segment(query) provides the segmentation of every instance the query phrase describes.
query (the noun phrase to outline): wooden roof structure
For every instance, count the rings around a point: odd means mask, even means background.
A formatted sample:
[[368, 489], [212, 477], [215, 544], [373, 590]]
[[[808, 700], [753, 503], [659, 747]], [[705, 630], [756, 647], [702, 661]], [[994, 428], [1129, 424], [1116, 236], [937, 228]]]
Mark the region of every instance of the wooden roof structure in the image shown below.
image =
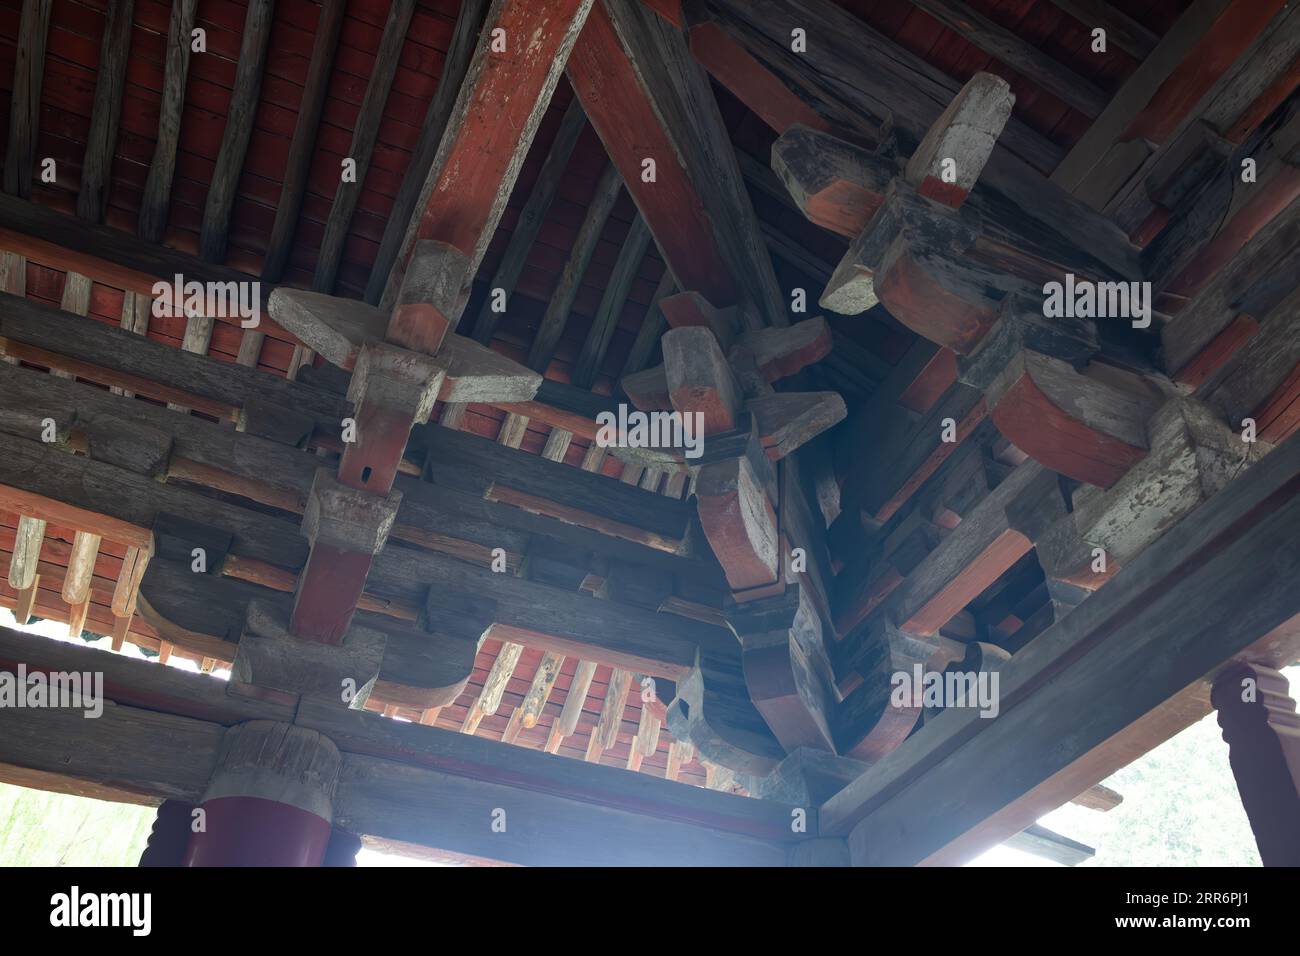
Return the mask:
[[[1210, 685], [1235, 666], [1282, 668], [1300, 656], [1300, 597], [1276, 583], [1294, 568], [1300, 412], [1300, 330], [1293, 268], [1300, 255], [1300, 13], [1275, 0], [217, 0], [3, 0], [0, 4], [0, 291], [0, 601], [0, 605], [232, 674], [229, 684], [0, 630], [0, 665], [107, 671], [114, 717], [86, 728], [37, 711], [18, 716], [49, 749], [0, 742], [0, 779], [146, 802], [205, 803], [242, 728], [265, 722], [314, 737], [336, 763], [328, 787], [334, 830], [471, 858], [526, 863], [821, 863], [955, 862], [1008, 838], [1069, 862], [1087, 851], [1033, 822], [1065, 801], [1114, 806], [1100, 780], [1210, 710]], [[1001, 674], [1002, 717], [894, 705], [890, 676], [915, 666]], [[602, 446], [598, 417], [628, 409], [702, 415], [704, 453]], [[1050, 315], [1045, 286], [1067, 280], [1150, 296], [1144, 315]], [[157, 283], [199, 283], [258, 314], [161, 301]], [[509, 797], [537, 815], [508, 841], [473, 822]]]

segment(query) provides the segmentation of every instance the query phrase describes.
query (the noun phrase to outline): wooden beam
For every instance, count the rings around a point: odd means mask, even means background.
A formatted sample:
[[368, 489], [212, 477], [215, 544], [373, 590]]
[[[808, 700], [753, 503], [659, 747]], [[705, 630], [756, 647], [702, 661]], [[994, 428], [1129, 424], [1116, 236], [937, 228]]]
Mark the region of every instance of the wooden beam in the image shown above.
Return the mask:
[[1266, 440], [1278, 440], [1288, 434], [1276, 428], [1274, 421], [1290, 403], [1288, 399], [1300, 360], [1300, 297], [1293, 293], [1269, 312], [1256, 324], [1256, 332], [1216, 371], [1205, 380], [1194, 394], [1222, 412], [1229, 425], [1235, 430], [1242, 429], [1245, 417], [1256, 417], [1258, 429]]
[[527, 364], [536, 371], [545, 372], [566, 326], [584, 275], [600, 238], [609, 215], [623, 188], [623, 181], [615, 165], [607, 165], [598, 183], [564, 267], [550, 298], [547, 309], [535, 334], [528, 355]]
[[1034, 824], [1003, 842], [1004, 846], [1047, 859], [1066, 866], [1074, 866], [1095, 857], [1095, 849], [1073, 840], [1038, 824]]
[[200, 255], [206, 261], [220, 264], [225, 259], [229, 221], [257, 111], [274, 8], [274, 0], [250, 0], [244, 22], [239, 58], [221, 146], [209, 184], [200, 235]]
[[567, 692], [561, 713], [553, 725], [546, 744], [543, 749], [549, 753], [556, 753], [562, 740], [575, 732], [597, 667], [595, 661], [578, 661]]
[[651, 240], [650, 232], [643, 218], [638, 215], [634, 220], [621, 248], [590, 329], [574, 365], [572, 376], [573, 385], [583, 388], [591, 388], [603, 365], [605, 356], [621, 317], [630, 288]]
[[1103, 207], [1120, 183], [1102, 186], [1101, 181], [1114, 173], [1106, 169], [1108, 154], [1130, 168], [1132, 163], [1144, 161], [1150, 149], [1141, 143], [1114, 152], [1121, 144], [1127, 127], [1192, 50], [1208, 33], [1218, 16], [1228, 5], [1231, 0], [1196, 0], [1183, 13], [1115, 94], [1107, 107], [1054, 170], [1050, 171], [1052, 181], [1088, 202], [1095, 210]]
[[1122, 139], [1144, 139], [1157, 144], [1163, 143], [1200, 99], [1249, 47], [1279, 11], [1285, 7], [1283, 0], [1262, 0], [1246, 3], [1233, 0], [1182, 62], [1164, 82], [1142, 111], [1130, 122]]
[[[395, 303], [416, 240], [434, 239], [461, 251], [468, 259], [467, 277], [474, 275], [501, 216], [518, 173], [570, 51], [586, 19], [592, 0], [549, 0], [541, 4], [524, 0], [495, 0], [487, 13], [476, 49], [409, 224], [401, 242], [380, 303], [386, 308]], [[498, 29], [506, 39], [507, 53], [492, 52], [490, 39]], [[522, 49], [510, 49], [511, 38], [522, 45]]]
[[[275, 216], [263, 263], [261, 278], [266, 281], [279, 282], [289, 258], [308, 179], [326, 95], [333, 72], [333, 64], [346, 5], [344, 0], [323, 0], [316, 25], [307, 79], [299, 105]], [[149, 237], [157, 241], [160, 235]]]
[[[1276, 576], [1256, 574], [1253, 556], [1285, 548], [1300, 527], [1300, 441], [1293, 437], [1149, 546], [1109, 583], [1016, 654], [1001, 670], [999, 719], [982, 721], [974, 710], [951, 709], [927, 724], [888, 761], [873, 768], [823, 806], [824, 833], [848, 833], [857, 863], [941, 863], [966, 859], [1011, 834], [1209, 712], [1207, 679], [1233, 658], [1242, 657], [1275, 667], [1295, 659], [1299, 637], [1300, 594], [1279, 585]], [[1005, 761], [991, 754], [1009, 738], [1017, 739], [1018, 774], [1007, 775]], [[1161, 645], [1160, 667], [1152, 667], [1151, 645]], [[1069, 681], [1053, 680], [1068, 667]]]
[[652, 296], [650, 304], [619, 376], [620, 380], [626, 376], [643, 370], [650, 362], [659, 341], [667, 328], [667, 323], [661, 308], [661, 300], [672, 294], [675, 284], [670, 268], [666, 269]]
[[723, 123], [706, 76], [691, 57], [684, 38], [675, 29], [638, 3], [595, 7], [567, 69], [575, 91], [680, 284], [723, 306], [751, 298], [768, 324], [786, 325], [788, 308], [776, 280]]
[[[432, 727], [386, 720], [379, 715], [304, 704], [295, 711], [283, 704], [231, 695], [204, 677], [92, 650], [5, 631], [0, 632], [0, 661], [22, 660], [30, 669], [104, 672], [107, 706], [102, 720], [84, 720], [79, 711], [24, 709], [21, 727], [4, 737], [0, 774], [7, 782], [135, 802], [167, 798], [198, 802], [215, 767], [225, 726], [251, 719], [293, 720], [334, 740], [345, 755], [334, 799], [335, 822], [357, 832], [520, 864], [585, 865], [652, 864], [686, 858], [718, 865], [784, 865], [787, 848], [806, 837], [790, 832], [790, 806], [718, 793], [541, 754]], [[508, 825], [504, 835], [476, 825], [496, 807], [506, 808]], [[583, 828], [595, 841], [573, 840], [572, 834]], [[815, 814], [810, 814], [809, 834], [815, 832]]]
[[[1183, 380], [1200, 366], [1192, 364], [1216, 343], [1216, 339], [1242, 314], [1257, 320], [1270, 311], [1290, 289], [1280, 278], [1295, 267], [1300, 240], [1300, 198], [1257, 232], [1174, 319], [1160, 329], [1166, 369], [1176, 378]], [[1221, 364], [1222, 359], [1216, 359], [1213, 364]]]
[[924, 11], [974, 45], [1090, 118], [1100, 115], [1108, 100], [1106, 93], [1094, 84], [1053, 59], [1033, 45], [959, 0], [910, 0], [913, 6]]
[[941, 116], [929, 129], [905, 167], [905, 177], [920, 195], [953, 208], [960, 206], [971, 192], [1011, 114], [1014, 98], [1006, 80], [981, 71], [968, 81]]
[[531, 192], [520, 213], [506, 249], [498, 266], [488, 284], [489, 294], [485, 299], [473, 327], [473, 335], [483, 346], [490, 343], [502, 312], [495, 311], [493, 301], [497, 289], [502, 289], [507, 302], [513, 293], [537, 234], [545, 219], [577, 141], [586, 124], [586, 117], [576, 96], [567, 108]]
[[[827, 0], [705, 0], [706, 12], [786, 85], [817, 104], [819, 112], [873, 141], [888, 120], [908, 130], [917, 141], [948, 105], [962, 84], [875, 30], [856, 15]], [[1065, 152], [1015, 117], [1008, 124], [999, 153], [1010, 152], [1038, 171], [1047, 172], [1055, 166]], [[805, 51], [793, 52], [790, 39], [795, 28], [806, 30], [808, 38], [816, 38]], [[845, 122], [837, 115], [849, 115]]]
[[395, 0], [390, 7], [352, 137], [347, 159], [355, 163], [355, 177], [347, 180], [341, 174], [318, 253], [312, 288], [319, 292], [332, 293], [353, 213], [360, 196], [377, 139], [379, 126], [397, 68], [400, 54], [414, 8], [414, 0]]
[[101, 224], [93, 224], [59, 213], [55, 209], [9, 196], [0, 196], [0, 247], [20, 253], [54, 268], [82, 273], [110, 286], [151, 296], [154, 284], [161, 279], [171, 283], [178, 272], [190, 280], [221, 283], [246, 281], [250, 278], [247, 274], [216, 264], [210, 263]]
[[733, 93], [767, 124], [780, 134], [796, 124], [830, 132], [831, 124], [787, 86], [774, 76], [718, 24], [711, 21], [703, 21], [689, 28], [690, 51], [697, 61], [724, 87]]
[[152, 243], [161, 242], [167, 223], [185, 94], [197, 0], [173, 0], [167, 37], [162, 100], [159, 111], [159, 127], [153, 156], [142, 195], [136, 235]]
[[97, 223], [102, 221], [108, 200], [108, 192], [117, 142], [118, 124], [122, 106], [126, 67], [130, 53], [134, 0], [112, 0], [107, 6], [91, 119], [81, 171], [81, 180], [77, 200], [77, 213], [83, 219]]
[[[0, 318], [0, 334], [10, 355], [19, 345], [48, 354], [38, 364], [53, 362], [49, 355], [62, 355], [86, 365], [125, 373], [122, 377], [96, 374], [93, 369], [78, 370], [80, 376], [127, 387], [138, 393], [165, 400], [182, 394], [211, 400], [202, 410], [221, 418], [235, 420], [234, 411], [255, 400], [271, 407], [288, 407], [304, 414], [319, 416], [322, 422], [339, 423], [351, 407], [341, 396], [295, 383], [267, 373], [193, 354], [118, 328], [75, 318], [30, 300], [6, 297], [4, 314]], [[185, 398], [180, 403], [199, 409], [202, 403]]]
[[503, 693], [518, 663], [523, 650], [523, 645], [506, 641], [501, 646], [485, 679], [478, 697], [468, 710], [461, 727], [461, 732], [472, 735], [476, 733], [483, 717], [495, 714], [500, 706]]
[[1090, 30], [1098, 28], [1105, 30], [1108, 43], [1113, 43], [1140, 62], [1152, 52], [1160, 40], [1159, 36], [1107, 0], [1051, 0], [1054, 4]]
[[31, 196], [35, 152], [38, 134], [46, 45], [52, 0], [23, 0], [19, 31], [15, 51], [15, 62], [3, 185], [5, 193], [25, 199]]
[[461, 4], [439, 82], [424, 118], [420, 135], [388, 218], [366, 289], [365, 299], [373, 305], [379, 302], [408, 227], [416, 213], [421, 191], [437, 156], [442, 137], [450, 122], [453, 109], [468, 73], [490, 0], [466, 0]]

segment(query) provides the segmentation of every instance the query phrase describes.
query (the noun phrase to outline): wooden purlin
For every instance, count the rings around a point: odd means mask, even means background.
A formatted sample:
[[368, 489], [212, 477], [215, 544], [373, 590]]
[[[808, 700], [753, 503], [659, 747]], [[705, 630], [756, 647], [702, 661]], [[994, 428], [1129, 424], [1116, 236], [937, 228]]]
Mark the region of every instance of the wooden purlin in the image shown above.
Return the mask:
[[[611, 767], [595, 767], [428, 727], [364, 714], [336, 714], [328, 707], [305, 703], [297, 708], [272, 694], [253, 697], [227, 694], [221, 685], [192, 674], [5, 631], [0, 634], [0, 660], [39, 669], [95, 670], [105, 673], [105, 696], [112, 701], [102, 731], [76, 726], [49, 710], [35, 716], [24, 728], [33, 738], [56, 742], [75, 759], [58, 764], [52, 750], [17, 749], [28, 733], [6, 736], [6, 780], [58, 789], [99, 786], [99, 795], [196, 798], [206, 785], [224, 727], [255, 719], [294, 721], [336, 739], [346, 756], [335, 803], [337, 820], [351, 829], [408, 842], [427, 843], [522, 864], [651, 864], [685, 860], [720, 864], [785, 865], [787, 848], [809, 836], [792, 832], [790, 806], [676, 786]], [[527, 806], [547, 820], [539, 829], [514, 824], [503, 838], [484, 830], [488, 843], [472, 835], [473, 825], [453, 828], [471, 835], [448, 844], [447, 812], [460, 813], [466, 823], [487, 813], [490, 806]], [[588, 834], [595, 818], [604, 835], [587, 848], [555, 835], [580, 821]], [[149, 758], [104, 760], [104, 748], [113, 744]], [[157, 746], [133, 746], [142, 732]], [[100, 725], [76, 715], [77, 725]], [[809, 832], [815, 833], [816, 815], [811, 813]], [[383, 779], [377, 790], [365, 781]]]

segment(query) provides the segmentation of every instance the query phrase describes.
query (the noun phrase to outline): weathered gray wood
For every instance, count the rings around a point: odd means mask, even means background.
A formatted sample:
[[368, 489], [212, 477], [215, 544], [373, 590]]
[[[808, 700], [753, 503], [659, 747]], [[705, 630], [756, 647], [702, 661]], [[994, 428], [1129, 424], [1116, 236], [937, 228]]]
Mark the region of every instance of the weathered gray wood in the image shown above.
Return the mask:
[[666, 269], [652, 296], [650, 304], [620, 374], [620, 379], [630, 374], [641, 371], [647, 366], [667, 326], [666, 320], [659, 305], [660, 300], [673, 293], [675, 285], [670, 269]]
[[18, 40], [15, 52], [15, 64], [3, 182], [5, 192], [23, 199], [31, 197], [33, 168], [38, 131], [47, 34], [52, 0], [23, 0]]
[[618, 170], [612, 164], [607, 166], [597, 186], [562, 272], [553, 291], [545, 313], [535, 334], [528, 355], [527, 364], [533, 369], [544, 372], [551, 360], [556, 346], [563, 334], [583, 278], [609, 215], [623, 187], [623, 182]]
[[1241, 313], [1258, 319], [1269, 312], [1293, 287], [1291, 280], [1300, 257], [1300, 200], [1296, 200], [1257, 233], [1197, 294], [1191, 303], [1160, 330], [1166, 369], [1173, 374], [1181, 370], [1204, 349]]
[[495, 714], [500, 706], [503, 693], [520, 659], [523, 649], [521, 644], [506, 641], [502, 644], [484, 681], [480, 694], [467, 712], [460, 731], [471, 735], [475, 734], [483, 717]]
[[959, 0], [909, 0], [913, 5], [923, 10], [982, 50], [1018, 72], [1091, 118], [1101, 113], [1109, 99], [1106, 93], [1090, 81], [1078, 75], [1034, 46]]
[[209, 185], [200, 235], [200, 255], [205, 261], [219, 263], [225, 258], [229, 220], [252, 131], [259, 100], [275, 0], [250, 0], [245, 18], [238, 63], [221, 146]]
[[562, 176], [586, 122], [580, 103], [575, 96], [567, 109], [530, 194], [520, 213], [505, 252], [488, 285], [488, 292], [473, 327], [474, 339], [485, 345], [489, 344], [501, 315], [492, 308], [497, 289], [503, 289], [507, 302], [513, 293], [537, 234], [546, 217]]
[[[522, 864], [584, 865], [712, 863], [719, 865], [783, 865], [787, 847], [805, 839], [790, 829], [790, 806], [717, 793], [577, 761], [561, 760], [495, 742], [305, 700], [293, 714], [284, 706], [227, 694], [221, 684], [205, 677], [89, 649], [29, 637], [0, 630], [0, 657], [50, 669], [105, 672], [112, 702], [100, 720], [85, 720], [80, 711], [32, 708], [13, 712], [14, 730], [0, 741], [0, 773], [8, 782], [126, 800], [173, 798], [197, 802], [217, 766], [225, 725], [253, 719], [290, 720], [337, 743], [344, 759], [334, 802], [335, 823], [357, 832]], [[506, 809], [506, 832], [492, 832], [493, 809]], [[152, 711], [162, 699], [185, 714]], [[815, 815], [810, 814], [809, 835], [816, 832]]]
[[550, 753], [555, 753], [558, 749], [559, 744], [564, 738], [572, 735], [577, 727], [597, 665], [594, 661], [578, 661], [574, 674], [567, 692], [564, 706], [552, 729], [544, 749]]
[[[696, 621], [608, 601], [597, 601], [573, 591], [492, 572], [441, 556], [388, 549], [377, 558], [371, 581], [374, 590], [406, 599], [428, 588], [423, 600], [430, 621], [463, 620], [465, 629], [481, 633], [494, 623], [492, 634], [515, 643], [522, 641], [541, 648], [673, 679], [686, 674], [700, 645], [718, 648], [720, 654], [735, 643], [723, 629]], [[481, 595], [473, 615], [467, 614], [462, 595]]]
[[[1293, 7], [1283, 7], [1266, 22], [1253, 21], [1254, 32], [1237, 40], [1249, 40], [1249, 44], [1228, 67], [1209, 74], [1215, 81], [1194, 106], [1173, 115], [1176, 124], [1169, 130], [1162, 117], [1146, 116], [1146, 140], [1161, 139], [1148, 156], [1138, 149], [1128, 153], [1139, 163], [1133, 170], [1116, 163], [1116, 176], [1129, 171], [1128, 180], [1121, 180], [1102, 209], [1131, 234], [1157, 212], [1154, 203], [1176, 204], [1180, 178], [1206, 162], [1213, 163], [1214, 153], [1227, 151], [1228, 144], [1218, 140], [1220, 133], [1232, 140], [1240, 139], [1247, 131], [1234, 129], [1238, 121], [1251, 116], [1252, 107], [1275, 95], [1277, 86], [1290, 90], [1289, 74], [1295, 57], [1300, 54], [1300, 18]], [[1229, 7], [1211, 29], [1211, 33], [1241, 29], [1236, 21], [1257, 12], [1252, 4]], [[1149, 131], [1152, 124], [1161, 124], [1158, 132]], [[1209, 156], [1205, 156], [1205, 145], [1210, 145]]]
[[347, 158], [355, 161], [355, 181], [345, 181], [340, 177], [317, 257], [312, 287], [315, 291], [329, 293], [333, 291], [351, 220], [361, 193], [376, 142], [377, 134], [414, 7], [414, 0], [394, 0], [390, 8], [355, 126]]
[[1194, 394], [1222, 412], [1232, 427], [1239, 428], [1243, 419], [1259, 408], [1292, 373], [1300, 361], [1300, 294], [1293, 293], [1263, 318], [1260, 330], [1231, 356], [1228, 362], [1207, 379]]
[[536, 726], [542, 715], [543, 709], [550, 695], [565, 659], [562, 655], [547, 651], [540, 661], [529, 688], [520, 706], [521, 715], [519, 723], [525, 730]]
[[256, 398], [270, 405], [292, 408], [337, 426], [350, 411], [350, 403], [340, 396], [289, 381], [270, 374], [193, 354], [124, 330], [78, 319], [30, 300], [5, 295], [0, 301], [0, 335], [9, 339], [191, 393], [237, 408]]
[[176, 799], [197, 805], [215, 768], [219, 745], [225, 730], [219, 724], [143, 709], [108, 704], [100, 718], [87, 720], [81, 710], [54, 708], [16, 708], [6, 715], [6, 733], [0, 746], [0, 781], [23, 786], [128, 802]]
[[[222, 283], [247, 281], [250, 277], [245, 273], [203, 260], [104, 225], [87, 222], [60, 213], [53, 208], [6, 195], [0, 197], [0, 226], [32, 239], [55, 245], [74, 253], [85, 254], [72, 259], [79, 264], [87, 256], [99, 260], [93, 278], [115, 287], [149, 294], [157, 278], [172, 283], [176, 274], [183, 274], [186, 280]], [[50, 257], [49, 246], [44, 246], [42, 254], [46, 259]], [[58, 267], [66, 267], [62, 261], [48, 263]]]
[[289, 258], [299, 215], [308, 184], [308, 178], [321, 116], [333, 69], [333, 63], [346, 4], [343, 0], [324, 0], [316, 26], [307, 80], [299, 106], [279, 199], [261, 273], [262, 280], [279, 282]]
[[[1296, 649], [1294, 628], [1282, 628], [1269, 640], [1258, 640], [1300, 613], [1300, 595], [1273, 574], [1258, 574], [1258, 554], [1289, 555], [1300, 523], [1300, 498], [1295, 495], [1295, 476], [1300, 470], [1300, 440], [1293, 438], [1245, 472], [1238, 480], [1160, 538], [1105, 586], [1016, 654], [1001, 671], [999, 718], [983, 721], [972, 710], [952, 710], [927, 724], [885, 764], [877, 765], [826, 804], [822, 814], [827, 833], [850, 832], [857, 862], [950, 861], [974, 855], [1073, 795], [1208, 711], [1208, 688], [1202, 682], [1225, 661], [1242, 652], [1263, 663], [1293, 659]], [[1004, 760], [992, 755], [1010, 739], [1017, 740], [1017, 774], [1007, 774]], [[980, 826], [995, 811], [997, 825]]]
[[156, 705], [159, 700], [166, 700], [172, 713], [179, 717], [194, 718], [220, 725], [228, 725], [255, 719], [287, 721], [292, 719], [294, 708], [289, 702], [266, 697], [249, 697], [227, 692], [227, 685], [174, 667], [157, 667], [148, 662], [81, 645], [56, 641], [0, 627], [0, 660], [7, 665], [25, 663], [31, 668], [39, 666], [70, 673], [91, 671], [103, 673], [106, 688], [112, 688], [112, 700], [123, 707]]
[[601, 370], [607, 350], [622, 314], [629, 290], [650, 243], [651, 236], [644, 219], [638, 215], [633, 221], [606, 286], [598, 309], [572, 371], [572, 384], [582, 388], [590, 388]]
[[596, 727], [591, 738], [597, 741], [601, 750], [608, 750], [616, 745], [622, 722], [622, 716], [633, 680], [634, 675], [630, 672], [616, 667], [612, 669], [607, 685], [607, 691]]
[[1095, 856], [1095, 849], [1064, 836], [1038, 824], [1034, 824], [1003, 842], [1004, 846], [1047, 859], [1066, 866], [1075, 866]]
[[271, 317], [281, 326], [332, 364], [348, 370], [355, 364], [363, 345], [383, 340], [388, 320], [380, 311], [362, 302], [319, 292], [281, 288], [272, 292], [267, 303]]
[[672, 501], [634, 489], [626, 489], [600, 475], [576, 471], [568, 466], [512, 451], [479, 437], [430, 425], [415, 429], [412, 440], [431, 455], [432, 480], [435, 484], [485, 494], [497, 483], [680, 540], [690, 519], [691, 509], [684, 503]]
[[163, 92], [159, 113], [158, 134], [143, 193], [137, 227], [137, 235], [150, 242], [160, 242], [166, 229], [185, 93], [197, 0], [173, 0], [166, 46]]
[[91, 119], [81, 171], [81, 181], [77, 199], [77, 213], [83, 219], [94, 222], [101, 222], [107, 204], [109, 184], [116, 147], [118, 124], [121, 111], [126, 67], [130, 51], [134, 0], [111, 0], [107, 6]]
[[[281, 619], [287, 619], [294, 600], [287, 583], [271, 588], [230, 575], [192, 574], [188, 547], [178, 561], [152, 559], [140, 585], [140, 613], [166, 639], [177, 647], [232, 661], [237, 656], [250, 605], [255, 602], [267, 603]], [[356, 613], [353, 625], [384, 635], [385, 640], [375, 696], [420, 709], [449, 704], [461, 694], [472, 672], [478, 644], [478, 635], [468, 636], [463, 629], [438, 620], [422, 625], [364, 609]], [[236, 537], [233, 551], [245, 549], [242, 537]]]
[[[950, 206], [959, 206], [979, 177], [1011, 113], [1015, 99], [1006, 80], [981, 71], [969, 80], [940, 117], [930, 128], [907, 163], [905, 173], [908, 182], [924, 195]], [[950, 163], [950, 180], [944, 175]]]
[[15, 535], [15, 541], [8, 575], [9, 585], [18, 590], [26, 590], [32, 587], [36, 580], [40, 552], [46, 528], [46, 521], [20, 514]]
[[755, 419], [769, 456], [777, 459], [784, 458], [810, 440], [843, 420], [848, 413], [842, 397], [836, 392], [810, 392], [806, 393], [782, 393], [746, 401], [745, 408]]
[[[756, 57], [794, 89], [812, 97], [819, 104], [837, 104], [870, 119], [875, 130], [889, 117], [918, 141], [959, 90], [961, 84], [871, 28], [857, 16], [827, 0], [707, 0], [707, 10]], [[1000, 145], [1039, 171], [1051, 171], [1064, 152], [1014, 117], [1009, 123]], [[811, 39], [806, 52], [794, 53], [790, 47], [791, 29], [804, 28]]]
[[1152, 52], [1160, 40], [1159, 36], [1107, 0], [1051, 0], [1054, 4], [1091, 30], [1101, 28], [1105, 30], [1108, 44], [1112, 43], [1141, 62]]
[[[281, 507], [301, 508], [320, 462], [316, 456], [292, 447], [195, 418], [185, 419], [153, 404], [126, 401], [87, 384], [53, 379], [33, 370], [0, 368], [0, 430], [24, 439], [39, 435], [43, 417], [53, 417], [61, 435], [75, 426], [86, 433], [90, 458], [95, 459], [126, 437], [124, 446], [138, 474], [150, 474], [139, 451], [143, 440], [165, 435], [171, 442], [171, 472], [193, 481], [181, 462], [190, 462], [240, 481], [244, 493]], [[458, 541], [484, 549], [500, 546], [515, 554], [527, 553], [533, 540], [547, 540], [575, 554], [591, 553], [635, 566], [663, 571], [676, 578], [671, 592], [701, 603], [719, 605], [724, 584], [716, 563], [681, 557], [483, 498], [481, 494], [399, 476], [396, 487], [404, 494], [395, 536], [403, 540], [456, 550]], [[516, 453], [497, 467], [516, 472], [537, 456]], [[458, 467], [450, 457], [444, 462], [449, 471]], [[491, 483], [493, 475], [484, 475], [482, 481]]]
[[406, 232], [416, 212], [421, 190], [431, 170], [444, 132], [447, 128], [460, 90], [466, 78], [489, 4], [488, 0], [466, 0], [461, 4], [439, 82], [424, 118], [420, 136], [389, 216], [366, 290], [365, 300], [373, 304], [379, 302]]
[[387, 639], [382, 633], [352, 623], [339, 646], [296, 638], [289, 630], [289, 615], [284, 607], [256, 600], [248, 604], [246, 621], [231, 669], [231, 680], [298, 695], [315, 697], [338, 707], [362, 708], [369, 698], [380, 675]]
[[670, 330], [663, 338], [668, 393], [674, 408], [681, 413], [701, 413], [705, 433], [709, 435], [730, 431], [736, 427], [743, 402], [743, 393], [713, 333], [705, 328], [688, 326]]

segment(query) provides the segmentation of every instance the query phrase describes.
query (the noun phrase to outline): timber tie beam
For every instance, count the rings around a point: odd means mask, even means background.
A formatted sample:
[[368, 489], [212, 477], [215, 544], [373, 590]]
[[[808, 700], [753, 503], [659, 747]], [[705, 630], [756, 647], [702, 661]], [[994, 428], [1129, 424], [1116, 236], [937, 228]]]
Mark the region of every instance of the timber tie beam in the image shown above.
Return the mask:
[[23, 629], [44, 617], [70, 629], [64, 642], [0, 628], [0, 691], [12, 671], [101, 673], [106, 707], [92, 722], [64, 707], [4, 707], [0, 780], [159, 807], [142, 866], [351, 865], [360, 846], [527, 865], [843, 865], [956, 863], [999, 843], [1075, 866], [1095, 851], [1036, 822], [1067, 801], [1106, 812], [1122, 799], [1103, 779], [1215, 708], [1262, 862], [1296, 862], [1295, 706], [1283, 676], [1300, 655], [1295, 543], [1300, 505], [1300, 9], [1279, 0], [1180, 0], [1130, 14], [1105, 1], [844, 3], [833, 0], [461, 0], [448, 4], [251, 1], [221, 16], [194, 0], [114, 0], [71, 26], [61, 2], [22, 0], [5, 17], [13, 55], [0, 213], [0, 599]]

